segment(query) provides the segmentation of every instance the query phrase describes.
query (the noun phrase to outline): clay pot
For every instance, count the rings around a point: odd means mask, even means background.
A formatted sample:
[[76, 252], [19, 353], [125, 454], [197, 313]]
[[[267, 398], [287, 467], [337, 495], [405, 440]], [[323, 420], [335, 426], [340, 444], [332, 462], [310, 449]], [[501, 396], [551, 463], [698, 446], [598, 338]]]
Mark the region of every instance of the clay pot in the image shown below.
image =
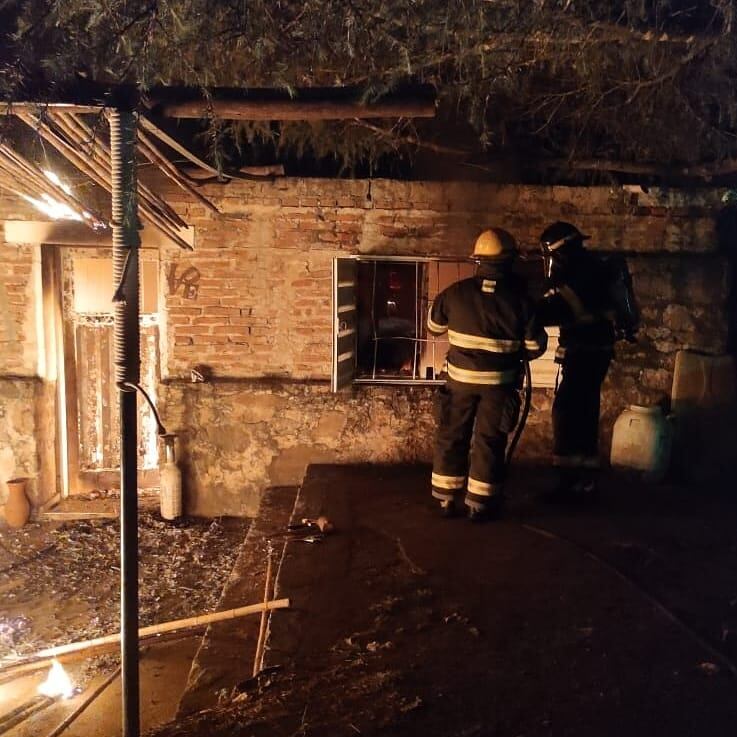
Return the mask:
[[15, 478], [7, 481], [8, 495], [5, 505], [4, 512], [5, 519], [11, 528], [20, 528], [28, 522], [30, 515], [31, 507], [25, 491], [27, 478]]

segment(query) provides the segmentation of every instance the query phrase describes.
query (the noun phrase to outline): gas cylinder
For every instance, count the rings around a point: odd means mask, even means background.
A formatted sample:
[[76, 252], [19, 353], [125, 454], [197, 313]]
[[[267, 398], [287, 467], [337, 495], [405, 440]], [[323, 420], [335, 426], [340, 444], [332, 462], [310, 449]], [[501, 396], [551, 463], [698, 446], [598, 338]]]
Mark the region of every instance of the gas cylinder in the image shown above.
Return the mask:
[[164, 446], [164, 461], [160, 468], [160, 509], [163, 519], [174, 520], [182, 515], [182, 475], [176, 461], [176, 435], [169, 433], [163, 436]]
[[614, 425], [610, 460], [612, 466], [641, 472], [645, 478], [655, 481], [661, 480], [667, 471], [670, 461], [672, 441], [672, 425], [659, 406], [650, 407], [638, 405], [629, 405], [619, 416]]

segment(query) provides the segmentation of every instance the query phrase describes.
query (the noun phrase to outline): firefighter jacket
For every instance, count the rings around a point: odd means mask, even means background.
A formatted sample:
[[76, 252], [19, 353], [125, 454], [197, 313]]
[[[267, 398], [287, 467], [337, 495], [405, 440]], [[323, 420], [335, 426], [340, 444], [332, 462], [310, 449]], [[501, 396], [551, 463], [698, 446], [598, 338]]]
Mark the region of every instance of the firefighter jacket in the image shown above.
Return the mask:
[[612, 303], [610, 293], [610, 276], [605, 264], [600, 258], [581, 247], [566, 259], [559, 268], [554, 269], [543, 298], [538, 306], [537, 317], [541, 325], [560, 325], [559, 345], [555, 355], [558, 362], [572, 353], [583, 351], [612, 351], [615, 338]]
[[476, 276], [454, 283], [438, 295], [431, 306], [428, 318], [428, 330], [437, 336], [447, 331], [450, 346], [447, 357], [447, 371], [449, 379], [461, 384], [476, 385], [514, 385], [520, 381], [522, 360], [536, 358], [546, 350], [548, 336], [535, 318], [533, 302], [528, 294], [526, 282], [499, 265], [482, 264]]

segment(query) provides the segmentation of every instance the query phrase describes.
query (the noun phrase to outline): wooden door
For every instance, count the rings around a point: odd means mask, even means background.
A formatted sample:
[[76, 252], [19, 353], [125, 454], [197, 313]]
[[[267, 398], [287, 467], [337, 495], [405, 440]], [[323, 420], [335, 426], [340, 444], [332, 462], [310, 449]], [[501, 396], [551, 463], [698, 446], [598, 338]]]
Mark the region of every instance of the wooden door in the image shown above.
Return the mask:
[[[108, 297], [112, 290], [111, 266], [109, 258], [75, 257], [73, 251], [64, 258], [65, 292], [63, 300], [64, 374], [67, 414], [67, 446], [70, 492], [75, 493], [98, 489], [119, 488], [120, 434], [119, 395], [115, 380], [112, 306]], [[139, 489], [158, 485], [158, 440], [155, 421], [143, 398], [138, 399], [138, 451]], [[141, 317], [141, 383], [155, 403], [159, 376], [159, 337], [158, 316], [156, 312], [144, 312]]]

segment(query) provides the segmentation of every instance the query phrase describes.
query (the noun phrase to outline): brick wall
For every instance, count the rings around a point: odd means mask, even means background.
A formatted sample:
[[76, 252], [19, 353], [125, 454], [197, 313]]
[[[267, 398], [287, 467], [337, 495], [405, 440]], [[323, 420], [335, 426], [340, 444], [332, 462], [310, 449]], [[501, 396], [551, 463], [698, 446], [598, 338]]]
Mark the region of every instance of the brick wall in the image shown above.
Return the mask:
[[12, 246], [5, 244], [0, 233], [0, 374], [31, 376], [35, 374], [37, 369], [36, 346], [37, 342], [34, 303], [34, 272], [38, 267], [38, 257], [37, 250], [30, 246]]
[[185, 296], [184, 287], [171, 278], [164, 279], [167, 318], [166, 373], [172, 377], [185, 376], [194, 363], [210, 364], [216, 376], [250, 378], [269, 376], [298, 379], [323, 379], [329, 377], [331, 344], [330, 328], [331, 262], [334, 256], [352, 253], [466, 256], [479, 230], [494, 224], [510, 229], [523, 247], [534, 248], [540, 231], [555, 218], [573, 220], [593, 236], [591, 243], [595, 249], [627, 252], [643, 309], [644, 341], [633, 356], [647, 386], [663, 389], [662, 369], [670, 370], [675, 349], [704, 342], [709, 349], [722, 350], [727, 337], [723, 306], [727, 291], [727, 264], [719, 251], [714, 216], [718, 193], [634, 193], [626, 189], [505, 186], [449, 183], [419, 183], [284, 179], [271, 184], [241, 182], [209, 187], [206, 193], [226, 214], [220, 222], [198, 205], [188, 206], [178, 193], [171, 193], [197, 231], [195, 253], [169, 251], [161, 257], [164, 275], [199, 274], [198, 293]]
[[[29, 477], [28, 491], [32, 501], [36, 506], [55, 494], [53, 387], [38, 376], [38, 331], [36, 293], [40, 286], [40, 253], [38, 247], [5, 244], [3, 232], [0, 228], [0, 506], [4, 503], [6, 491], [5, 483], [9, 478]], [[0, 219], [23, 219], [30, 216], [30, 211], [22, 204], [0, 194]]]
[[[272, 483], [298, 483], [307, 463], [344, 460], [376, 462], [429, 460], [432, 443], [432, 389], [358, 386], [340, 395], [331, 395], [324, 384], [329, 376], [331, 351], [331, 263], [334, 256], [354, 253], [466, 256], [478, 231], [493, 224], [507, 227], [525, 248], [535, 248], [540, 231], [554, 219], [569, 219], [592, 235], [592, 248], [627, 253], [643, 314], [642, 338], [635, 346], [621, 345], [604, 391], [602, 450], [606, 454], [613, 419], [627, 402], [655, 402], [670, 391], [675, 352], [684, 346], [722, 352], [727, 340], [728, 263], [718, 242], [714, 215], [720, 204], [718, 191], [644, 193], [627, 189], [503, 186], [497, 185], [282, 179], [270, 184], [242, 182], [206, 187], [206, 194], [226, 213], [221, 222], [174, 191], [168, 195], [197, 229], [195, 253], [169, 250], [161, 254], [167, 335], [162, 353], [168, 378], [162, 399], [170, 420], [181, 435], [190, 509], [203, 514], [253, 512], [261, 489]], [[549, 453], [551, 391], [536, 391], [527, 433], [519, 450], [523, 455], [539, 457]], [[189, 368], [199, 363], [211, 366], [215, 379], [208, 385], [188, 385]], [[198, 290], [188, 292], [172, 277], [194, 267], [199, 275]]]
[[[722, 352], [727, 340], [728, 261], [717, 237], [715, 216], [721, 206], [719, 191], [667, 192], [611, 188], [528, 187], [463, 183], [277, 179], [273, 183], [235, 182], [201, 188], [224, 212], [218, 219], [165, 181], [154, 184], [196, 229], [196, 251], [186, 253], [172, 247], [160, 252], [162, 364], [161, 410], [170, 429], [180, 432], [189, 510], [204, 514], [242, 514], [255, 512], [260, 491], [268, 484], [298, 482], [307, 462], [341, 460], [376, 462], [428, 460], [432, 443], [431, 389], [363, 386], [335, 396], [327, 391], [331, 351], [331, 263], [334, 256], [354, 253], [466, 256], [478, 231], [493, 224], [507, 228], [515, 234], [523, 248], [535, 248], [539, 232], [554, 219], [569, 219], [593, 235], [591, 247], [627, 253], [643, 314], [642, 339], [634, 346], [620, 346], [604, 395], [604, 450], [613, 419], [627, 402], [653, 402], [670, 391], [675, 353], [682, 346]], [[10, 340], [0, 320], [0, 338], [7, 349], [0, 373], [34, 372], [35, 335], [18, 301]], [[538, 391], [521, 452], [539, 457], [549, 451], [551, 392]], [[1, 246], [0, 274], [26, 299], [33, 287], [26, 275], [33, 266], [33, 249]], [[208, 364], [215, 378], [205, 386], [188, 383], [191, 367]]]

